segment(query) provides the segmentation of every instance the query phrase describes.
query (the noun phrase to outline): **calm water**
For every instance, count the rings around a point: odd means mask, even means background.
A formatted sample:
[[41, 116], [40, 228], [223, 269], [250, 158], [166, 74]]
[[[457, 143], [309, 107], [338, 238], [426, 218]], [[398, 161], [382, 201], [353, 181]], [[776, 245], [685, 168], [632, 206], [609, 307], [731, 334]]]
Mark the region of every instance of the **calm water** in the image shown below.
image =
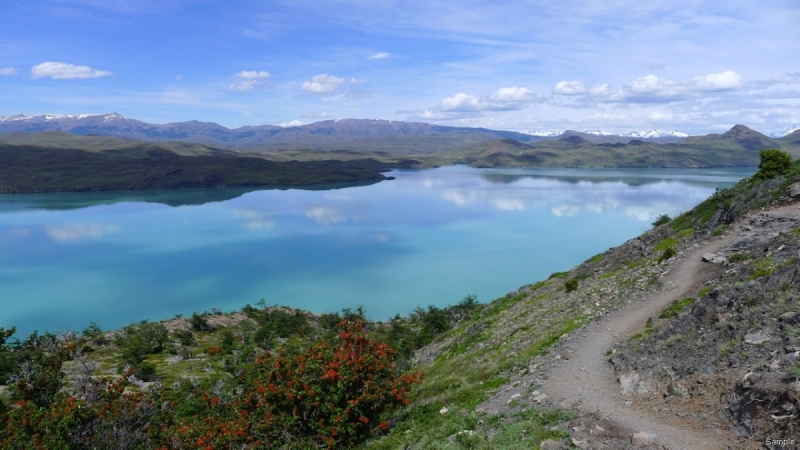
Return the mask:
[[754, 169], [682, 170], [523, 170], [447, 167], [429, 170], [393, 172], [397, 180], [364, 186], [314, 190], [258, 190], [232, 189], [0, 196], [0, 327], [18, 326], [20, 337], [32, 331], [81, 330], [93, 320], [106, 330], [144, 319], [155, 320], [217, 308], [228, 312], [263, 299], [269, 304], [282, 304], [319, 312], [332, 312], [363, 305], [371, 318], [380, 320], [421, 306], [454, 304], [471, 293], [484, 302], [569, 267], [647, 230], [658, 213], [678, 214], [703, 200], [718, 187], [729, 187]]

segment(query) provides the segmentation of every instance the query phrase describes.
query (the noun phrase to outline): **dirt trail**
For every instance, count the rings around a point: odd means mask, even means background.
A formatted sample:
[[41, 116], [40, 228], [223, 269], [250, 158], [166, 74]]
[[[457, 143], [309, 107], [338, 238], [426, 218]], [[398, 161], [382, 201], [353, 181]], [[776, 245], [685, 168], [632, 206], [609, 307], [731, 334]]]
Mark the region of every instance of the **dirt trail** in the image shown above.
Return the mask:
[[[699, 248], [685, 251], [672, 265], [671, 270], [662, 280], [664, 288], [639, 300], [635, 300], [603, 320], [590, 324], [569, 341], [574, 350], [568, 361], [559, 361], [550, 367], [547, 379], [540, 389], [555, 400], [570, 403], [580, 403], [580, 409], [589, 412], [596, 412], [634, 430], [656, 434], [658, 443], [674, 450], [725, 448], [720, 435], [710, 435], [706, 432], [700, 434], [701, 425], [692, 426], [690, 421], [667, 423], [645, 411], [624, 406], [626, 401], [636, 399], [629, 396], [623, 396], [606, 352], [616, 344], [643, 330], [648, 318], [656, 316], [675, 300], [687, 297], [701, 288], [703, 284], [715, 274], [720, 267], [701, 262], [703, 253], [715, 252], [734, 243], [741, 229], [742, 219], [731, 227], [726, 235], [719, 239], [701, 244]], [[753, 213], [780, 216], [797, 216], [797, 205], [788, 205], [768, 211], [757, 211]]]

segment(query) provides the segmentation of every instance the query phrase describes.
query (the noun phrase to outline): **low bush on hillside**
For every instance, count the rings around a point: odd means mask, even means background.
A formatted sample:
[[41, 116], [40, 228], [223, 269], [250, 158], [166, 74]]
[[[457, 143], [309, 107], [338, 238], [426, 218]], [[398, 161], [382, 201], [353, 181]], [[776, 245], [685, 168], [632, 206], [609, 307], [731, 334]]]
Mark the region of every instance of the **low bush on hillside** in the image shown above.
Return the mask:
[[[363, 331], [363, 323], [342, 321], [334, 342], [318, 341], [300, 351], [284, 350], [261, 353], [254, 361], [241, 364], [235, 377], [206, 382], [185, 381], [169, 388], [129, 391], [125, 388], [135, 371], [134, 366], [115, 381], [95, 378], [92, 364], [80, 356], [75, 363], [82, 364], [83, 372], [75, 384], [65, 385], [63, 369], [65, 362], [76, 357], [75, 349], [80, 341], [73, 336], [47, 336], [46, 340], [35, 334], [14, 346], [5, 345], [13, 330], [0, 330], [0, 360], [10, 360], [24, 369], [12, 374], [11, 407], [0, 407], [0, 449], [170, 449], [207, 448], [221, 449], [277, 447], [284, 448], [338, 448], [352, 445], [389, 429], [388, 412], [408, 404], [411, 387], [422, 380], [422, 373], [401, 374], [396, 364], [396, 352], [386, 344], [367, 337]], [[161, 330], [153, 324], [144, 324], [124, 330], [119, 339], [123, 346], [151, 351], [160, 344]]]

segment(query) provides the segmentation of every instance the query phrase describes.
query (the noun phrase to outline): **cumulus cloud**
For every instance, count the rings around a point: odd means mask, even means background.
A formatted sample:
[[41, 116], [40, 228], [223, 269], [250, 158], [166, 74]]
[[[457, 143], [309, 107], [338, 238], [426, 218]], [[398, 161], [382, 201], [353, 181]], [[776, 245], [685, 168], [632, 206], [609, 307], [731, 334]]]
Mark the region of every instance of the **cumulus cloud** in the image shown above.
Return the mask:
[[229, 89], [233, 91], [241, 92], [245, 92], [250, 91], [256, 88], [260, 84], [259, 80], [255, 79], [247, 79], [240, 82], [230, 84]]
[[262, 79], [268, 78], [272, 75], [266, 71], [248, 71], [244, 70], [233, 75], [243, 80], [239, 82], [230, 84], [229, 89], [238, 92], [245, 92], [253, 90], [260, 84]]
[[285, 127], [290, 127], [301, 126], [305, 124], [305, 123], [299, 120], [293, 120], [291, 121], [282, 123], [278, 126]]
[[327, 112], [307, 112], [300, 116], [304, 118], [317, 119], [322, 119], [326, 118], [331, 117], [331, 114]]
[[264, 71], [242, 71], [235, 74], [235, 76], [240, 78], [247, 79], [258, 79], [267, 78], [271, 76], [270, 72]]
[[390, 58], [391, 54], [386, 52], [381, 52], [372, 55], [367, 58], [371, 60]]
[[417, 118], [429, 120], [448, 119], [457, 117], [474, 116], [486, 111], [515, 111], [524, 109], [532, 102], [538, 98], [529, 88], [513, 86], [501, 88], [488, 95], [480, 97], [465, 93], [459, 93], [442, 99], [437, 107], [426, 110], [418, 114]]
[[562, 81], [557, 83], [552, 92], [557, 96], [590, 102], [607, 103], [668, 103], [701, 96], [706, 93], [737, 90], [742, 87], [742, 77], [735, 72], [731, 71], [724, 71], [695, 77], [687, 80], [674, 80], [652, 74], [637, 78], [620, 87], [607, 84], [601, 84], [594, 86], [587, 86], [579, 81]]
[[586, 88], [582, 82], [576, 81], [562, 81], [558, 82], [552, 92], [556, 94], [568, 95], [581, 94], [586, 92]]
[[13, 67], [8, 67], [6, 68], [0, 68], [0, 76], [13, 76], [18, 74], [15, 68]]
[[326, 74], [320, 74], [315, 76], [309, 81], [304, 82], [301, 86], [301, 89], [305, 92], [313, 94], [326, 94], [335, 91], [339, 86], [345, 82], [345, 79]]
[[52, 79], [85, 79], [102, 77], [112, 75], [112, 72], [99, 70], [86, 66], [73, 65], [61, 62], [45, 62], [32, 67], [31, 72], [32, 78], [44, 78], [48, 77]]

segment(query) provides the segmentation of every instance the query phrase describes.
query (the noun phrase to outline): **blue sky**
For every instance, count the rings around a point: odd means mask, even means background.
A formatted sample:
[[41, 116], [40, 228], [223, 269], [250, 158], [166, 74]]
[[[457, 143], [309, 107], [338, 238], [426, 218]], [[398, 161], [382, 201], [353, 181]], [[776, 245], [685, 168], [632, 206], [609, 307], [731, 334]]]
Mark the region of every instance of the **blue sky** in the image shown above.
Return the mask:
[[800, 3], [795, 0], [756, 2], [749, 0], [708, 1], [690, 0], [518, 1], [501, 3], [489, 1], [252, 0], [31, 0], [0, 2], [0, 115], [53, 113], [66, 114], [115, 112], [155, 124], [198, 119], [228, 126], [309, 123], [325, 119], [362, 118], [421, 121], [453, 126], [479, 126], [507, 130], [600, 129], [620, 132], [655, 128], [699, 134], [724, 131], [740, 122], [767, 134], [800, 122]]

